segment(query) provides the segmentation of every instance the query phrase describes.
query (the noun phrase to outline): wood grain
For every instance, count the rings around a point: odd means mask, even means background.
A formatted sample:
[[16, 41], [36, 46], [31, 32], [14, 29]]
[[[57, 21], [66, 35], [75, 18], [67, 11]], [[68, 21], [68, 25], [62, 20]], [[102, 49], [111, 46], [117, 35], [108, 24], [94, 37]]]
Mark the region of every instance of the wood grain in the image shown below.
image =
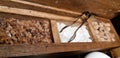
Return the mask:
[[[23, 44], [15, 45], [0, 45], [0, 57], [10, 57], [23, 56], [36, 55], [40, 55], [56, 53], [69, 52], [73, 52], [75, 51], [80, 52], [84, 52], [100, 50], [114, 48], [114, 47], [118, 47], [120, 46], [120, 42], [119, 41], [113, 42], [98, 42], [80, 43], [59, 43], [59, 36], [57, 32], [58, 31], [53, 29], [56, 29], [56, 22], [52, 20], [69, 21], [74, 21], [74, 17], [78, 15], [84, 11], [89, 11], [96, 14], [101, 17], [109, 18], [109, 19], [115, 16], [115, 14], [120, 8], [119, 6], [120, 4], [118, 0], [89, 0], [63, 0], [65, 1], [59, 0], [50, 0], [52, 1], [46, 0], [22, 0], [25, 1], [30, 2], [32, 3], [28, 4], [16, 2], [14, 1], [21, 1], [19, 0], [0, 0], [0, 16], [4, 18], [5, 17], [13, 16], [16, 17], [15, 13], [16, 15], [21, 17], [18, 18], [23, 18], [24, 16], [24, 20], [26, 17], [37, 18], [46, 18], [50, 20], [52, 21], [50, 22], [54, 22], [51, 27], [52, 27], [54, 37], [53, 35], [53, 37], [55, 41], [55, 43], [47, 44], [35, 44], [27, 45]], [[49, 6], [51, 8], [45, 8], [47, 5], [47, 7]], [[7, 14], [9, 14], [8, 16], [4, 16]], [[78, 13], [77, 15], [73, 13]], [[71, 12], [72, 10], [72, 14]], [[93, 30], [92, 32], [94, 32]], [[41, 5], [43, 6], [40, 6]], [[64, 10], [66, 11], [63, 11]]]
[[14, 2], [21, 3], [31, 5], [43, 8], [49, 9], [57, 11], [69, 13], [73, 14], [77, 14], [78, 15], [82, 13], [80, 13], [68, 10], [58, 8], [50, 6], [48, 6], [40, 4], [30, 2], [26, 1], [18, 0], [9, 0]]
[[[31, 2], [28, 2], [26, 1], [27, 3], [24, 3], [24, 2], [15, 2], [16, 0], [15, 1], [10, 1], [10, 0], [0, 0], [0, 5], [4, 6], [13, 7], [13, 8], [30, 9], [30, 10], [40, 11], [40, 12], [47, 12], [47, 13], [57, 14], [57, 15], [62, 15], [62, 16], [71, 16], [71, 17], [76, 17], [77, 15], [76, 14], [75, 15], [73, 11], [67, 10], [66, 9], [62, 9], [62, 10], [61, 9], [59, 10], [59, 8], [57, 8], [57, 10], [49, 9], [49, 7], [51, 8], [55, 8], [50, 6], [48, 6], [46, 7], [46, 5], [38, 4], [37, 3], [31, 3]], [[68, 12], [63, 12], [64, 10]], [[71, 12], [73, 12], [72, 14]], [[19, 0], [16, 1], [19, 1]], [[77, 14], [80, 15], [80, 14]], [[24, 1], [22, 0], [22, 1]], [[36, 4], [37, 4], [37, 5]], [[24, 6], [24, 7], [23, 6]], [[48, 8], [47, 7], [48, 7]], [[56, 8], [55, 9], [56, 9]], [[62, 10], [63, 10], [63, 11]], [[70, 12], [70, 13], [69, 13]]]
[[120, 46], [119, 42], [98, 42], [96, 43], [73, 43], [59, 44], [53, 44], [55, 43], [51, 44], [43, 44], [29, 45], [0, 45], [0, 57], [11, 57], [15, 56], [13, 57], [18, 56], [24, 56], [37, 55], [41, 55], [53, 53], [69, 52], [76, 51], [80, 52], [84, 52], [87, 51], [85, 52], [99, 50], [111, 48]]
[[74, 21], [75, 18], [66, 16], [62, 16], [54, 14], [44, 12], [40, 12], [26, 9], [15, 8], [4, 6], [0, 6], [0, 12], [4, 12], [17, 14], [24, 15], [32, 16], [46, 18], [50, 19], [59, 20], [70, 21]]
[[53, 38], [55, 43], [60, 43], [60, 39], [59, 32], [57, 26], [57, 22], [55, 20], [51, 20], [51, 26]]
[[[110, 19], [114, 17], [116, 14], [116, 13], [120, 11], [120, 7], [119, 4], [120, 6], [120, 1], [116, 0], [110, 0], [112, 1], [108, 0], [89, 0], [91, 1], [87, 0], [69, 0], [71, 1], [67, 0], [63, 0], [65, 1], [59, 0], [50, 0], [52, 1], [46, 0], [22, 0], [25, 1], [25, 2], [17, 2], [20, 0], [1, 0], [0, 3], [0, 5], [4, 5], [12, 7], [16, 7], [20, 8], [29, 9], [33, 10], [34, 8], [34, 10], [48, 12], [56, 14], [64, 15], [67, 16], [65, 15], [72, 16], [77, 16], [77, 15], [73, 13], [78, 13], [78, 15], [80, 15], [79, 13], [81, 13], [85, 11], [87, 11], [97, 14], [98, 16]], [[60, 11], [56, 10], [58, 11], [54, 10], [57, 9], [55, 8], [60, 9]], [[42, 9], [40, 6], [38, 5], [42, 5]], [[61, 9], [64, 10], [66, 11], [61, 11]], [[30, 2], [28, 3], [24, 3], [26, 2]], [[48, 8], [45, 6], [49, 6]], [[72, 15], [71, 13], [72, 10]], [[66, 12], [67, 10], [67, 14]], [[46, 7], [43, 7], [44, 6]]]
[[88, 26], [90, 30], [91, 34], [92, 37], [94, 42], [96, 42], [97, 37], [95, 35], [93, 26], [91, 24], [93, 20], [94, 22], [94, 19], [92, 18], [88, 18], [90, 19], [86, 22], [88, 22]]
[[67, 0], [63, 0], [65, 1], [59, 0], [50, 0], [52, 1], [46, 0], [23, 0], [25, 1], [29, 1], [29, 2], [41, 4], [50, 6], [59, 8], [73, 11], [78, 12], [89, 11], [94, 13], [98, 15], [99, 16], [101, 16], [109, 19], [115, 16], [115, 12], [116, 14], [120, 8], [119, 4], [120, 6], [120, 1], [116, 0], [89, 0], [91, 1], [87, 0], [69, 0], [71, 1]]

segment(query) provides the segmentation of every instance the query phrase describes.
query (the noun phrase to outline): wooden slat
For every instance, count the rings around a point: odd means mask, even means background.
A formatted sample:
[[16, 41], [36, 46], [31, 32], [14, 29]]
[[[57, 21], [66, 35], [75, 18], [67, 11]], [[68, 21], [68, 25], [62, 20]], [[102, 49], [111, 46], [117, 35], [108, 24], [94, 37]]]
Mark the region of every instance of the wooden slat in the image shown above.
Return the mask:
[[[52, 1], [46, 0], [1, 0], [0, 3], [2, 5], [6, 5], [11, 6], [11, 5], [15, 7], [18, 6], [16, 7], [26, 8], [38, 10], [43, 9], [45, 8], [47, 11], [47, 12], [60, 14], [62, 15], [66, 15], [75, 16], [80, 15], [80, 13], [85, 11], [89, 11], [98, 15], [98, 16], [110, 19], [114, 17], [115, 16], [118, 11], [119, 13], [120, 8], [120, 6], [119, 8], [120, 2], [119, 4], [120, 1], [116, 0], [110, 0], [112, 1], [108, 0], [90, 0], [92, 1], [84, 0], [70, 0], [72, 1], [66, 0], [65, 1], [59, 0], [60, 1], [56, 0], [50, 0]], [[22, 7], [23, 5], [25, 6], [28, 5], [32, 7]], [[16, 5], [12, 2], [15, 2], [19, 4], [20, 5]], [[36, 9], [39, 7], [41, 9]], [[44, 10], [43, 10], [41, 11], [46, 11]], [[102, 2], [103, 1], [105, 2]], [[5, 2], [7, 3], [4, 3]], [[11, 4], [12, 3], [14, 4]], [[59, 12], [61, 13], [58, 13]], [[72, 15], [73, 14], [75, 15]]]
[[68, 10], [58, 8], [50, 6], [39, 4], [26, 1], [20, 0], [9, 0], [14, 2], [21, 3], [31, 5], [43, 8], [50, 9], [57, 11], [69, 13], [73, 14], [80, 15], [81, 13]]
[[120, 1], [118, 0], [89, 0], [91, 1], [87, 0], [69, 0], [71, 1], [67, 0], [63, 0], [65, 1], [59, 0], [50, 0], [52, 1], [46, 0], [25, 0], [23, 1], [28, 1], [34, 3], [46, 5], [59, 8], [64, 9], [65, 9], [77, 12], [89, 11], [94, 13], [98, 15], [109, 19], [114, 17], [115, 13], [120, 9], [119, 4], [120, 6]]
[[[36, 11], [25, 9], [13, 8], [5, 6], [0, 6], [0, 12], [14, 13], [15, 14], [25, 15], [38, 17], [52, 19], [57, 20], [70, 21], [74, 21], [75, 19], [76, 18], [66, 16], [62, 16], [54, 14], [42, 12], [38, 11], [40, 12]], [[79, 22], [81, 22], [80, 19]]]
[[60, 43], [60, 39], [59, 35], [58, 31], [59, 32], [57, 28], [57, 22], [55, 20], [51, 20], [51, 25], [52, 33], [54, 40], [55, 43]]
[[88, 26], [90, 29], [91, 35], [93, 39], [94, 42], [97, 42], [95, 41], [97, 38], [95, 35], [93, 26], [91, 24], [94, 19], [92, 18], [88, 18], [90, 19], [86, 22], [88, 22]]
[[74, 43], [60, 44], [53, 44], [55, 43], [51, 44], [42, 44], [28, 45], [0, 45], [0, 57], [6, 57], [21, 56], [36, 55], [40, 55], [53, 53], [68, 52], [76, 51], [79, 52], [84, 52], [99, 50], [106, 49], [110, 48], [108, 49], [115, 47], [119, 47], [120, 45], [120, 43], [118, 42], [99, 42], [95, 43]]
[[87, 28], [88, 32], [89, 30], [90, 37], [93, 43], [94, 42], [95, 42], [94, 38], [95, 38], [92, 32], [94, 32], [90, 29], [91, 27], [92, 26], [88, 24], [89, 22], [88, 23], [89, 19], [87, 22], [87, 26], [86, 24]]
[[[21, 3], [16, 2], [8, 0], [0, 0], [0, 5], [5, 6], [16, 8], [26, 9], [33, 10], [37, 11], [50, 13], [59, 15], [66, 16], [74, 17], [78, 16], [78, 15], [66, 12], [54, 10], [48, 8], [42, 7], [37, 6], [29, 4]], [[46, 6], [46, 5], [45, 4], [45, 6]], [[23, 6], [24, 6], [24, 7], [23, 8]]]

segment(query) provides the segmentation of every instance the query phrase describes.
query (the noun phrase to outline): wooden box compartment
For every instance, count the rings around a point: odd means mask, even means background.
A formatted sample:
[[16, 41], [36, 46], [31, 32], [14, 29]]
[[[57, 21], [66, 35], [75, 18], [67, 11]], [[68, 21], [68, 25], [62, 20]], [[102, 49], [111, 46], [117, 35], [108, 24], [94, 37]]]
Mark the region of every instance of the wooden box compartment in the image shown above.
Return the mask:
[[[89, 27], [88, 27], [88, 23], [86, 23], [80, 27], [79, 29], [78, 28], [81, 25], [81, 22], [76, 22], [76, 23], [72, 24], [72, 22], [66, 22], [65, 21], [63, 22], [63, 21], [57, 21], [57, 30], [59, 34], [60, 41], [61, 43], [75, 43], [75, 42], [78, 42], [79, 43], [79, 42], [92, 42], [92, 40], [93, 39]], [[68, 26], [68, 27], [65, 28], [63, 27]], [[75, 33], [76, 30], [78, 31]], [[72, 24], [72, 25], [71, 24]], [[64, 28], [64, 29], [63, 29]], [[77, 29], [78, 29], [78, 30]], [[61, 30], [62, 30], [62, 31]], [[75, 36], [75, 37], [74, 36]]]
[[[112, 24], [111, 25], [111, 21], [108, 19], [103, 18], [96, 16], [91, 16], [85, 24], [81, 27], [80, 27], [76, 33], [76, 34], [75, 38], [70, 42], [79, 42], [77, 43], [82, 42], [114, 42], [119, 41], [119, 38]], [[58, 27], [56, 27], [57, 32], [54, 32], [57, 34], [57, 38], [59, 38], [61, 43], [68, 43], [68, 42], [75, 32], [75, 30], [79, 27], [77, 26], [81, 25], [81, 22], [77, 22], [74, 24], [71, 23], [73, 22], [60, 21], [56, 21], [56, 23], [53, 23], [54, 26], [54, 24]], [[69, 26], [67, 28], [63, 29], [65, 27], [65, 26]], [[61, 32], [60, 32], [62, 29], [64, 30]]]
[[[16, 14], [13, 14], [0, 12], [0, 56], [3, 57], [7, 57], [20, 56], [35, 55], [39, 55], [53, 53], [67, 52], [78, 51], [83, 51], [85, 52], [97, 50], [106, 49], [119, 46], [119, 39], [115, 38], [115, 41], [97, 41], [93, 39], [97, 39], [93, 37], [95, 36], [94, 33], [91, 28], [92, 28], [89, 23], [89, 22], [92, 22], [88, 20], [88, 22], [84, 25], [87, 25], [87, 27], [92, 38], [92, 42], [84, 42], [68, 43], [62, 43], [60, 40], [59, 32], [57, 26], [57, 22], [59, 22], [60, 21], [45, 19], [36, 17], [20, 15]], [[24, 34], [24, 32], [28, 32], [23, 36], [22, 34]], [[115, 33], [114, 29], [110, 29], [114, 31]], [[44, 35], [43, 36], [43, 37], [40, 36]]]
[[16, 15], [3, 13], [0, 13], [0, 39], [1, 37], [0, 42], [0, 44], [12, 44], [10, 45], [15, 44], [32, 44], [47, 43], [53, 43], [53, 40], [51, 34], [52, 34], [51, 31], [50, 26], [50, 22], [49, 20], [45, 20], [41, 18], [37, 18], [25, 16]]
[[108, 19], [103, 18], [99, 17], [95, 17], [91, 18], [89, 21], [88, 19], [88, 23], [89, 27], [94, 39], [93, 40], [93, 41], [98, 42], [110, 42], [119, 41], [119, 37], [116, 32], [112, 24], [111, 25], [111, 21]]
[[[61, 43], [60, 40], [60, 35], [59, 35], [60, 33], [58, 29], [60, 28], [60, 29], [62, 28], [58, 27], [58, 24], [68, 24], [68, 25], [72, 23], [70, 22], [58, 22], [54, 20], [51, 20], [51, 21], [47, 19], [39, 18], [24, 16], [10, 14], [4, 13], [0, 13], [1, 14], [0, 17], [0, 38], [1, 36], [0, 43], [3, 44], [28, 44], [45, 43], [51, 43], [55, 42], [56, 43]], [[101, 17], [98, 17], [94, 18], [90, 18], [86, 24], [84, 24], [85, 27], [87, 31], [84, 31], [87, 32], [88, 32], [90, 37], [87, 38], [91, 38], [92, 42], [112, 42], [117, 41], [119, 37], [117, 35], [111, 23], [108, 19], [100, 18]], [[78, 24], [78, 22], [74, 25], [78, 26], [76, 28], [80, 25], [80, 21]], [[83, 33], [85, 35], [84, 32], [79, 33], [78, 37], [79, 37], [79, 35]], [[73, 32], [74, 33], [72, 30], [69, 30], [69, 32]], [[70, 28], [75, 28], [74, 26]], [[69, 38], [65, 38], [63, 39], [67, 39]], [[81, 38], [79, 38], [79, 39], [83, 39]], [[64, 31], [65, 32], [68, 30]], [[80, 30], [82, 31], [84, 30]]]

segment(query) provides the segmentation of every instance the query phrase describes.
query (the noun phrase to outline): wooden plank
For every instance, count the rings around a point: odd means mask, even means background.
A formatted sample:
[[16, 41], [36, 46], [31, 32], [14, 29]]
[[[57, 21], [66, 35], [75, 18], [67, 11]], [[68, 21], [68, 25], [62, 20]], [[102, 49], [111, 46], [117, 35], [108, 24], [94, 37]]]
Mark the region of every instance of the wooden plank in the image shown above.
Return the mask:
[[90, 37], [93, 43], [94, 42], [95, 42], [94, 38], [95, 38], [93, 34], [91, 28], [90, 30], [91, 27], [92, 26], [88, 24], [89, 22], [88, 23], [89, 19], [87, 22], [87, 26], [86, 24], [87, 28], [88, 32], [89, 30]]
[[88, 18], [90, 19], [86, 22], [88, 22], [88, 26], [90, 30], [91, 34], [91, 35], [93, 39], [92, 39], [94, 43], [95, 42], [97, 41], [95, 41], [97, 37], [95, 35], [94, 30], [91, 24], [94, 19], [92, 18]]
[[[74, 16], [74, 17], [85, 11], [88, 11], [94, 13], [99, 16], [102, 17], [110, 19], [114, 17], [115, 16], [118, 11], [119, 13], [120, 6], [119, 8], [120, 3], [119, 3], [120, 1], [114, 0], [111, 1], [107, 0], [93, 0], [89, 1], [81, 0], [70, 0], [72, 1], [66, 0], [65, 1], [59, 0], [61, 1], [54, 0], [48, 1], [50, 0], [1, 0], [0, 3], [1, 5], [5, 5], [13, 7], [17, 7], [30, 9], [39, 10], [40, 12], [41, 8], [43, 12], [44, 11], [56, 14], [56, 13], [62, 15]], [[30, 7], [26, 6], [28, 7], [25, 6], [28, 5], [32, 7]], [[17, 4], [19, 5], [14, 5]], [[21, 7], [24, 6], [26, 7]], [[46, 10], [43, 9], [45, 8]], [[103, 1], [105, 2], [102, 2]], [[75, 15], [72, 15], [73, 14]]]
[[14, 2], [21, 3], [31, 5], [43, 8], [50, 9], [57, 11], [69, 13], [73, 14], [80, 15], [81, 13], [68, 10], [58, 8], [50, 6], [39, 4], [26, 1], [20, 0], [9, 0]]
[[[21, 3], [8, 0], [0, 0], [0, 5], [5, 6], [7, 6], [15, 8], [27, 9], [32, 10], [43, 12], [51, 13], [64, 16], [69, 16], [74, 17], [79, 16], [73, 13], [66, 12], [54, 10], [55, 9], [50, 9], [46, 7], [44, 7], [36, 6], [36, 2], [34, 6], [34, 4], [33, 2], [31, 6], [31, 4]], [[23, 1], [24, 0], [22, 0], [22, 1]], [[45, 6], [46, 6], [46, 5], [45, 4]], [[24, 7], [23, 8], [23, 6], [24, 6]], [[66, 9], [66, 11], [67, 11], [67, 10]], [[69, 10], [68, 9], [68, 11], [69, 11]], [[79, 15], [80, 15], [80, 14], [79, 13]]]
[[89, 0], [91, 1], [87, 0], [69, 0], [71, 1], [67, 0], [63, 0], [65, 1], [59, 0], [50, 0], [52, 1], [46, 0], [25, 0], [23, 1], [28, 1], [34, 3], [46, 5], [59, 8], [64, 9], [65, 9], [77, 12], [89, 11], [98, 15], [109, 19], [114, 17], [116, 12], [120, 9], [119, 4], [120, 6], [120, 1], [116, 0], [110, 0], [112, 1], [108, 0]]
[[[13, 8], [5, 6], [0, 6], [0, 12], [14, 13], [15, 14], [25, 15], [38, 17], [51, 19], [58, 20], [70, 21], [74, 21], [75, 19], [76, 18], [66, 16], [62, 16], [54, 14], [43, 12], [42, 12], [38, 11], [40, 12], [36, 11], [25, 9]], [[80, 19], [79, 22], [81, 22]]]
[[57, 28], [57, 22], [55, 20], [51, 20], [51, 26], [53, 38], [55, 43], [60, 43], [60, 39], [59, 35], [58, 31], [59, 32]]
[[120, 43], [118, 42], [98, 42], [96, 43], [73, 43], [59, 44], [53, 44], [55, 43], [51, 44], [42, 44], [28, 45], [0, 45], [0, 57], [11, 57], [15, 56], [13, 57], [20, 56], [24, 56], [37, 55], [41, 55], [53, 53], [69, 52], [77, 51], [78, 52], [83, 52], [87, 51], [85, 52], [99, 50], [105, 49], [109, 49], [115, 47], [119, 47], [120, 45]]

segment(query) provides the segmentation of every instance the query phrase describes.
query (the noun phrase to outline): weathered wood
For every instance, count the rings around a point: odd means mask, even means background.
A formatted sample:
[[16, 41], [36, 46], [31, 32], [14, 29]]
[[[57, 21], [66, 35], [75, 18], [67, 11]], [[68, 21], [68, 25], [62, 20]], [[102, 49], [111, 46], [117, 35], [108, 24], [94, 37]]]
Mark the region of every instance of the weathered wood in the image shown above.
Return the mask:
[[[39, 11], [41, 10], [42, 11], [54, 13], [62, 15], [78, 16], [76, 14], [78, 13], [78, 15], [80, 15], [79, 13], [80, 13], [84, 11], [89, 11], [98, 15], [99, 16], [104, 17], [109, 19], [113, 18], [116, 14], [116, 13], [120, 11], [120, 6], [119, 8], [120, 3], [119, 3], [120, 1], [116, 0], [110, 0], [112, 1], [108, 0], [90, 0], [92, 1], [86, 0], [70, 0], [72, 1], [66, 0], [65, 1], [59, 0], [50, 0], [52, 1], [46, 0], [23, 0], [25, 1], [17, 0], [1, 0], [0, 3], [0, 5], [5, 5], [13, 7], [17, 7], [29, 9], [39, 10]], [[61, 13], [58, 13], [59, 11]], [[25, 6], [28, 5], [30, 6]], [[26, 7], [21, 7], [24, 6]], [[58, 12], [56, 12], [57, 10]], [[31, 6], [33, 7], [30, 7]], [[72, 15], [73, 14], [75, 15]]]
[[91, 1], [87, 0], [63, 0], [65, 1], [59, 0], [50, 0], [52, 1], [46, 0], [24, 0], [26, 1], [33, 2], [31, 3], [36, 3], [40, 4], [47, 5], [54, 7], [65, 9], [77, 12], [89, 11], [94, 13], [98, 15], [109, 19], [113, 17], [114, 17], [115, 13], [117, 13], [120, 8], [119, 4], [120, 6], [120, 1], [116, 0], [110, 0], [112, 1], [108, 0], [89, 0]]
[[91, 27], [92, 26], [88, 24], [89, 22], [88, 23], [89, 19], [87, 22], [87, 26], [86, 24], [87, 28], [88, 32], [89, 30], [90, 37], [93, 43], [94, 42], [95, 42], [94, 38], [95, 38], [93, 34], [91, 33], [94, 32], [90, 29]]
[[[89, 11], [94, 13], [101, 17], [110, 18], [114, 17], [114, 13], [116, 13], [120, 7], [117, 8], [117, 6], [115, 4], [113, 5], [113, 0], [111, 2], [107, 0], [90, 0], [92, 1], [84, 0], [63, 0], [65, 1], [59, 0], [50, 0], [52, 1], [46, 0], [5, 0], [7, 1], [1, 0], [0, 3], [1, 7], [0, 5], [0, 13], [4, 13], [2, 12], [13, 14], [9, 16], [12, 16], [16, 14], [20, 14], [21, 18], [25, 16], [21, 16], [21, 15], [25, 15], [36, 18], [46, 18], [51, 20], [51, 23], [54, 22], [52, 25], [52, 29], [54, 33], [52, 34], [54, 35], [53, 37], [55, 41], [55, 43], [47, 44], [41, 44], [27, 45], [23, 44], [17, 45], [0, 45], [0, 57], [6, 57], [21, 56], [36, 55], [40, 55], [53, 53], [70, 52], [76, 51], [81, 52], [87, 51], [85, 52], [92, 51], [105, 49], [109, 49], [115, 47], [119, 47], [120, 45], [119, 41], [113, 42], [100, 42], [82, 43], [62, 43], [58, 42], [60, 41], [57, 31], [53, 29], [56, 29], [55, 24], [54, 26], [55, 21], [53, 21], [53, 20], [68, 21], [72, 21], [76, 20], [72, 17], [75, 13], [75, 16], [84, 11]], [[59, 13], [63, 12], [65, 14], [58, 15]], [[4, 15], [7, 15], [5, 14], [0, 14], [0, 16]], [[114, 1], [116, 4], [117, 2], [117, 0]], [[43, 11], [43, 10], [47, 10], [48, 11]], [[25, 1], [27, 2], [22, 2]], [[41, 10], [42, 8], [42, 12]], [[69, 16], [68, 14], [69, 12]], [[2, 16], [4, 17], [6, 16]], [[106, 2], [103, 2], [104, 1]], [[110, 3], [107, 3], [108, 2]], [[26, 7], [23, 7], [24, 6]]]
[[76, 51], [80, 52], [78, 51], [82, 52], [86, 51], [89, 52], [87, 51], [92, 51], [104, 49], [108, 49], [109, 47], [109, 49], [113, 47], [117, 47], [120, 46], [119, 42], [98, 42], [96, 43], [73, 43], [59, 44], [53, 44], [55, 43], [51, 44], [43, 44], [29, 45], [0, 45], [0, 57], [11, 57], [15, 56], [13, 57], [17, 56], [21, 56], [36, 55], [40, 55], [52, 53], [68, 52]]
[[59, 35], [58, 31], [59, 32], [57, 28], [57, 22], [55, 20], [51, 20], [51, 26], [53, 38], [55, 43], [60, 43], [60, 39]]
[[[0, 5], [5, 6], [16, 8], [26, 9], [33, 10], [37, 11], [50, 13], [64, 16], [69, 16], [74, 17], [78, 16], [78, 15], [70, 13], [68, 13], [69, 11], [68, 9], [68, 12], [59, 11], [51, 9], [44, 7], [35, 6], [37, 4], [35, 3], [31, 3], [34, 4], [35, 4], [35, 5], [28, 4], [15, 2], [14, 1], [6, 0], [0, 0]], [[46, 6], [45, 4], [44, 6]], [[49, 7], [51, 7], [50, 5]], [[23, 1], [24, 0], [22, 0], [22, 1]], [[24, 7], [23, 8], [23, 6], [24, 6]], [[53, 8], [54, 8], [54, 7], [53, 6]], [[61, 10], [61, 9], [60, 8], [60, 10]], [[64, 9], [63, 8], [63, 10], [64, 10]], [[67, 10], [66, 9], [66, 11], [67, 11]], [[80, 15], [80, 14], [79, 13], [79, 15]]]
[[94, 32], [94, 29], [91, 24], [94, 19], [92, 18], [91, 18], [86, 22], [88, 22], [88, 26], [90, 30], [92, 38], [94, 39], [92, 39], [95, 43], [96, 41], [95, 40], [97, 39]]
[[31, 5], [43, 8], [50, 9], [57, 11], [65, 12], [68, 13], [80, 15], [81, 13], [76, 12], [68, 10], [58, 8], [45, 5], [34, 3], [26, 1], [18, 0], [9, 0], [14, 2], [21, 3]]
[[4, 12], [17, 14], [24, 15], [32, 16], [46, 18], [50, 19], [59, 20], [70, 21], [74, 21], [75, 18], [66, 16], [62, 16], [54, 14], [44, 12], [40, 12], [26, 9], [13, 8], [5, 6], [0, 6], [0, 12]]

